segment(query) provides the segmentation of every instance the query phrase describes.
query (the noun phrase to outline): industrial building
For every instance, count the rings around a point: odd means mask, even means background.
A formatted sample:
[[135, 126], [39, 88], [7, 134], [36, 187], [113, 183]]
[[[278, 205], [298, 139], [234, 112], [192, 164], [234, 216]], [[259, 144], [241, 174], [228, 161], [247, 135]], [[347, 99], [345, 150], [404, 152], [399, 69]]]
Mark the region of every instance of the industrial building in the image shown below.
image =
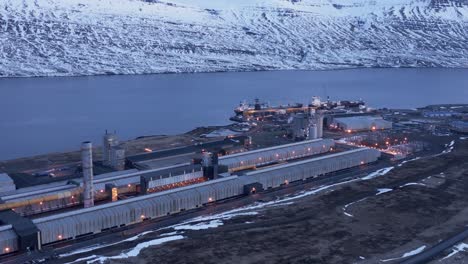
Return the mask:
[[371, 116], [355, 116], [351, 117], [344, 117], [334, 118], [329, 128], [342, 130], [347, 132], [368, 131], [391, 129], [392, 127], [392, 122], [385, 120], [381, 117]]
[[450, 125], [451, 130], [457, 133], [466, 134], [468, 134], [468, 121], [452, 121]]
[[114, 133], [110, 133], [106, 130], [105, 134], [103, 138], [103, 165], [110, 167], [116, 170], [125, 170], [125, 149], [120, 146], [118, 138], [115, 132]]
[[423, 117], [436, 118], [446, 118], [451, 117], [456, 113], [452, 111], [425, 111], [422, 113]]
[[295, 114], [292, 120], [292, 137], [296, 140], [301, 140], [307, 138], [307, 129], [309, 125], [309, 121], [307, 117], [304, 113], [299, 113]]
[[[54, 211], [69, 207], [80, 205], [84, 197], [85, 184], [83, 180], [59, 182], [21, 189], [4, 194], [0, 194], [0, 210], [13, 209], [20, 215], [31, 215]], [[185, 164], [170, 167], [141, 171], [135, 169], [104, 174], [94, 176], [92, 183], [93, 189], [91, 195], [95, 201], [106, 200], [112, 196], [112, 188], [117, 196], [122, 195], [134, 194], [140, 191], [141, 178], [151, 178], [155, 180], [151, 188], [164, 187], [164, 186], [183, 182], [201, 177], [200, 166]]]
[[[251, 138], [247, 136], [236, 136], [232, 137], [226, 137], [225, 139], [216, 141], [202, 143], [170, 149], [156, 150], [146, 153], [126, 157], [126, 162], [129, 167], [144, 170], [165, 167], [189, 162], [194, 158], [196, 153], [203, 151], [215, 152], [224, 155], [245, 150], [245, 147], [251, 144]], [[231, 152], [232, 149], [236, 150]]]
[[323, 130], [324, 116], [320, 111], [316, 112], [314, 110], [307, 114], [303, 113], [298, 113], [293, 116], [291, 128], [291, 132], [292, 138], [296, 140], [312, 139], [323, 138]]
[[10, 192], [16, 190], [16, 186], [13, 180], [8, 174], [4, 173], [0, 173], [0, 193]]
[[241, 179], [244, 184], [255, 183], [253, 182], [260, 183], [264, 189], [278, 187], [284, 184], [300, 180], [305, 180], [309, 178], [314, 177], [332, 172], [341, 170], [373, 162], [377, 160], [380, 156], [380, 152], [378, 150], [365, 148], [360, 148], [344, 152], [337, 153], [315, 158], [285, 164], [260, 170], [253, 171], [245, 173]]
[[335, 145], [334, 140], [328, 139], [315, 139], [277, 146], [265, 149], [262, 149], [220, 157], [219, 160], [219, 164], [228, 166], [228, 170], [232, 171], [250, 169], [267, 165], [278, 162], [302, 158], [327, 152]]
[[[69, 182], [61, 182], [0, 193], [0, 255], [28, 249], [40, 249], [42, 245], [102, 232], [107, 230], [121, 227], [203, 206], [209, 203], [283, 185], [292, 182], [310, 178], [376, 161], [380, 156], [380, 152], [373, 149], [363, 148], [328, 154], [334, 145], [334, 141], [327, 139], [317, 139], [219, 157], [215, 154], [204, 153], [202, 164], [185, 163], [161, 168], [141, 171], [135, 169], [100, 175], [92, 175], [92, 146], [89, 141], [82, 144], [83, 179]], [[83, 204], [81, 209], [67, 208]]]

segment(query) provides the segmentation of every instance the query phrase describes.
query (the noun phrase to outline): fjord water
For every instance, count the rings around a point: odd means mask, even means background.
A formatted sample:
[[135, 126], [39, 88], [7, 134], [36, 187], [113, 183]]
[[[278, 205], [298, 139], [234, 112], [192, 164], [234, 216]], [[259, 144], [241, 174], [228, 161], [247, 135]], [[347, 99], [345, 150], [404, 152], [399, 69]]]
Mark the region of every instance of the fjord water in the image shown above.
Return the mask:
[[282, 71], [260, 72], [141, 75], [110, 76], [30, 78], [0, 79], [0, 160], [59, 151], [77, 150], [83, 140], [90, 140], [99, 146], [101, 142], [101, 137], [105, 129], [115, 130], [123, 140], [145, 135], [169, 134], [186, 132], [198, 126], [218, 125], [227, 124], [235, 106], [243, 99], [252, 100], [257, 97], [272, 104], [282, 104], [299, 102], [308, 103], [313, 95], [317, 95], [323, 98], [329, 95], [332, 100], [364, 99], [371, 107], [411, 108], [440, 103], [468, 103], [468, 69], [354, 69], [331, 71]]

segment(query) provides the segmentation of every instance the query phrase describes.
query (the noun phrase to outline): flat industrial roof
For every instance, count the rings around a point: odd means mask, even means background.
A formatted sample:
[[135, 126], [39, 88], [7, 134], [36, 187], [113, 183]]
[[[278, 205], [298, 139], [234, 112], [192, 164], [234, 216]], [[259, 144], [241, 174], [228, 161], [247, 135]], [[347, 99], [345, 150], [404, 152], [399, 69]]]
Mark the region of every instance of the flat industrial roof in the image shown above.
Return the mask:
[[202, 143], [198, 145], [193, 145], [182, 147], [169, 149], [165, 149], [148, 153], [145, 153], [126, 157], [126, 159], [132, 162], [139, 162], [147, 160], [155, 159], [187, 153], [196, 152], [200, 151], [205, 148], [210, 148], [219, 147], [225, 144], [231, 143], [234, 144], [241, 144], [235, 141], [244, 140], [248, 138], [245, 136], [236, 136], [231, 138], [226, 138], [222, 140], [208, 142]]
[[8, 201], [25, 197], [29, 198], [28, 199], [51, 192], [57, 193], [55, 192], [60, 191], [62, 191], [75, 188], [77, 187], [77, 185], [70, 184], [66, 185], [61, 186], [44, 189], [28, 192], [15, 194], [3, 196], [1, 198], [4, 202]]
[[4, 173], [0, 173], [0, 184], [9, 184], [13, 183], [13, 180], [8, 174]]
[[27, 235], [37, 233], [38, 229], [37, 228], [30, 219], [21, 216], [17, 213], [11, 210], [3, 210], [5, 211], [0, 211], [0, 222], [12, 225], [15, 232], [19, 235]]
[[189, 153], [184, 153], [172, 156], [142, 161], [136, 163], [137, 167], [147, 168], [151, 169], [152, 168], [158, 168], [163, 167], [180, 164], [189, 162], [196, 156], [197, 152], [191, 152]]
[[213, 180], [191, 185], [150, 194], [139, 196], [118, 201], [104, 204], [95, 206], [89, 208], [85, 208], [63, 213], [35, 219], [32, 221], [35, 223], [40, 223], [49, 221], [54, 219], [67, 217], [73, 215], [96, 211], [97, 210], [113, 207], [135, 202], [145, 200], [164, 195], [169, 195], [167, 194], [175, 193], [186, 190], [205, 186], [221, 182], [229, 181], [239, 177], [237, 176], [231, 176], [229, 177]]
[[242, 152], [230, 155], [223, 156], [219, 158], [219, 160], [231, 158], [233, 158], [246, 155], [258, 153], [273, 150], [280, 149], [289, 147], [303, 145], [311, 143], [318, 142], [325, 140], [326, 139], [319, 138], [321, 139], [316, 139], [303, 141], [286, 144], [271, 147], [267, 148], [263, 148], [245, 152]]
[[302, 160], [302, 161], [288, 163], [281, 165], [276, 166], [250, 172], [246, 172], [245, 176], [255, 175], [253, 174], [263, 173], [276, 170], [295, 166], [305, 164], [311, 162], [330, 158], [347, 155], [352, 153], [359, 152], [366, 150], [370, 150], [370, 148], [357, 148], [359, 149], [355, 149], [343, 152], [336, 153], [319, 157], [311, 159]]

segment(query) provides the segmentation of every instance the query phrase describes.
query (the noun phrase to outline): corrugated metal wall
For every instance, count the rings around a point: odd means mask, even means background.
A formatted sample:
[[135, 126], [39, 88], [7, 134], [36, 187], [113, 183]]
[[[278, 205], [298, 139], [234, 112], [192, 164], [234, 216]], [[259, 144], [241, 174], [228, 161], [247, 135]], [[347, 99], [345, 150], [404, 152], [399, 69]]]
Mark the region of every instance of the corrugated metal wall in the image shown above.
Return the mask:
[[268, 169], [251, 172], [241, 177], [243, 184], [258, 182], [262, 184], [264, 189], [278, 187], [286, 183], [300, 180], [304, 180], [308, 178], [352, 167], [358, 166], [364, 163], [369, 163], [377, 160], [380, 156], [380, 152], [374, 149], [369, 149], [358, 149], [330, 155], [319, 158], [290, 163], [285, 165], [274, 167]]
[[18, 238], [11, 225], [7, 225], [3, 226], [0, 226], [0, 255], [9, 253], [14, 252], [18, 250]]
[[208, 182], [144, 196], [109, 204], [78, 210], [68, 213], [33, 220], [41, 232], [41, 239], [43, 244], [45, 244], [90, 233], [96, 233], [105, 229], [138, 222], [143, 221], [143, 219], [160, 217], [169, 214], [195, 208], [209, 202], [224, 199], [242, 194], [243, 190], [243, 185], [237, 180], [237, 176], [233, 176], [228, 178], [216, 180]]
[[181, 182], [187, 181], [203, 177], [203, 172], [201, 169], [200, 171], [196, 171], [187, 173], [180, 175], [169, 177], [164, 178], [156, 179], [153, 180], [148, 182], [148, 187], [149, 189], [154, 188], [161, 186], [168, 185]]
[[254, 167], [266, 165], [281, 161], [283, 161], [305, 157], [327, 152], [334, 146], [334, 140], [330, 139], [320, 139], [318, 140], [310, 140], [291, 144], [264, 149], [246, 152], [228, 156], [220, 157], [219, 164], [228, 166], [229, 170], [240, 170], [244, 168]]

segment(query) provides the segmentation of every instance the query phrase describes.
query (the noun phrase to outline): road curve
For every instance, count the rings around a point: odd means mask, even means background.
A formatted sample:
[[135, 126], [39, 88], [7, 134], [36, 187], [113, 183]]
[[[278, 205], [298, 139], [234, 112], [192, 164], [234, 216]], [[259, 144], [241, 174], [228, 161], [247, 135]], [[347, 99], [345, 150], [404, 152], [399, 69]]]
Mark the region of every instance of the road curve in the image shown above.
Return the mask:
[[442, 241], [430, 248], [418, 254], [408, 258], [405, 260], [400, 262], [400, 264], [419, 264], [428, 262], [441, 253], [445, 250], [462, 241], [468, 238], [468, 228], [463, 231], [447, 239]]

